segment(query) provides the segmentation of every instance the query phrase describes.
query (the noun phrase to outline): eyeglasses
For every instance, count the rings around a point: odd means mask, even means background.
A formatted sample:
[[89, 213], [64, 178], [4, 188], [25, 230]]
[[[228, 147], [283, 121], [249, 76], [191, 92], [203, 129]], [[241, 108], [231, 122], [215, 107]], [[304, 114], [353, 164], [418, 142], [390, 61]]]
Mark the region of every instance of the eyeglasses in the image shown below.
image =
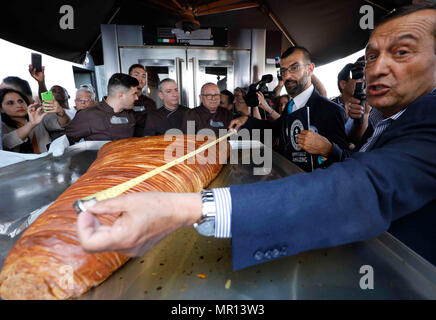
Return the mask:
[[292, 65], [286, 68], [282, 68], [280, 69], [280, 73], [282, 76], [285, 75], [286, 72], [289, 72], [290, 74], [297, 73], [299, 71], [300, 67], [308, 65], [309, 64], [292, 64]]
[[215, 100], [220, 99], [220, 94], [203, 94], [201, 95], [207, 98], [205, 99], [211, 100]]
[[88, 98], [78, 98], [76, 99], [75, 100], [75, 101], [86, 102], [88, 102], [92, 100]]

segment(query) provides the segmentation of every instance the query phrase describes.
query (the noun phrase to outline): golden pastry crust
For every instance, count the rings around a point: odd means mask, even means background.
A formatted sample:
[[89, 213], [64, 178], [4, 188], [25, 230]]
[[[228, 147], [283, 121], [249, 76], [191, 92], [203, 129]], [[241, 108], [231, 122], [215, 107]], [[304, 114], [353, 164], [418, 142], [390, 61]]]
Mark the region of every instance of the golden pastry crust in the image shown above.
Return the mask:
[[[102, 282], [121, 266], [128, 261], [128, 257], [112, 252], [89, 254], [83, 251], [80, 245], [76, 231], [76, 222], [77, 216], [72, 206], [75, 201], [131, 179], [168, 163], [164, 159], [165, 150], [170, 144], [174, 147], [182, 144], [164, 140], [163, 136], [117, 140], [104, 145], [98, 152], [98, 157], [85, 174], [64, 192], [23, 234], [9, 253], [0, 274], [0, 296], [4, 299], [65, 299], [77, 297]], [[214, 179], [222, 167], [218, 162], [219, 152], [217, 151], [215, 164], [190, 164], [186, 161], [150, 178], [126, 192], [156, 191], [177, 192], [199, 192]], [[205, 142], [197, 141], [195, 136], [184, 136], [185, 154], [193, 150], [187, 150], [187, 142], [195, 143], [195, 150]], [[102, 224], [112, 224], [115, 218], [112, 214], [99, 217]], [[221, 150], [221, 157], [228, 157], [228, 150]]]

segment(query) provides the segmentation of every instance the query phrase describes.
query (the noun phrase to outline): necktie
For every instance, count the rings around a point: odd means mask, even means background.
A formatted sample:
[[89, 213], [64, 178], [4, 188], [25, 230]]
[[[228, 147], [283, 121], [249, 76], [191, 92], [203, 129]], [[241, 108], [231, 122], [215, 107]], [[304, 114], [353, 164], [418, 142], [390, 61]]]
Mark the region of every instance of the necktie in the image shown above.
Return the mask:
[[288, 110], [288, 114], [292, 113], [292, 108], [293, 110], [294, 103], [293, 99], [291, 99], [288, 104], [287, 109]]

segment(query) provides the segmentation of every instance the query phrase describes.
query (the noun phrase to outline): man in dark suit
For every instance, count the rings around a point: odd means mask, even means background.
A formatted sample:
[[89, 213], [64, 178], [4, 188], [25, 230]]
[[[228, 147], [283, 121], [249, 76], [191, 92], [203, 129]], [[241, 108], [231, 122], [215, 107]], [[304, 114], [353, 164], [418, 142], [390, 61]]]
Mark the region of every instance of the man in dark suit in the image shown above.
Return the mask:
[[[118, 250], [133, 255], [141, 255], [172, 231], [195, 222], [200, 233], [232, 238], [232, 252], [233, 268], [238, 269], [308, 250], [329, 247], [373, 238], [388, 230], [401, 241], [430, 262], [436, 264], [436, 168], [436, 6], [423, 3], [397, 10], [378, 25], [371, 35], [366, 50], [366, 74], [368, 102], [380, 115], [373, 132], [361, 150], [342, 162], [333, 164], [327, 170], [316, 170], [309, 174], [298, 174], [272, 181], [204, 191], [202, 197], [198, 194], [145, 193], [131, 194], [98, 203], [78, 218], [78, 233], [83, 247], [90, 252]], [[96, 214], [122, 214], [116, 228], [96, 227]], [[213, 230], [202, 228], [210, 219], [214, 219]]]
[[[253, 117], [245, 116], [235, 119], [231, 122], [230, 127], [237, 130], [242, 126], [249, 129], [273, 129], [273, 135], [279, 138], [279, 152], [292, 161], [291, 137], [289, 135], [289, 129], [292, 125], [293, 120], [292, 113], [307, 106], [309, 107], [310, 129], [320, 137], [326, 141], [326, 147], [319, 150], [321, 156], [328, 159], [339, 157], [332, 154], [341, 153], [343, 149], [348, 150], [348, 144], [344, 126], [345, 118], [345, 110], [336, 104], [319, 94], [319, 93], [312, 83], [311, 77], [313, 73], [315, 65], [311, 60], [310, 53], [303, 47], [290, 47], [282, 54], [280, 62], [281, 66], [280, 70], [286, 90], [291, 99], [280, 118], [273, 122], [259, 120]], [[327, 161], [322, 164], [322, 158], [314, 157], [314, 167], [325, 167], [331, 164]], [[304, 134], [309, 130], [304, 130], [300, 133]]]

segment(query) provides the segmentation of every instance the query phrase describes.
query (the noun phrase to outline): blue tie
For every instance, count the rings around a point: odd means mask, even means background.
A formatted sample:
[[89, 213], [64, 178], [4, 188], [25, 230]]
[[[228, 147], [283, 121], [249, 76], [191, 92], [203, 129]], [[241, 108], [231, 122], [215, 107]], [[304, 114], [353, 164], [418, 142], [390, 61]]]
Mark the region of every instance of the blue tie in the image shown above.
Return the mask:
[[288, 114], [292, 113], [292, 108], [293, 110], [294, 103], [293, 99], [291, 99], [288, 104], [287, 109], [288, 110]]

